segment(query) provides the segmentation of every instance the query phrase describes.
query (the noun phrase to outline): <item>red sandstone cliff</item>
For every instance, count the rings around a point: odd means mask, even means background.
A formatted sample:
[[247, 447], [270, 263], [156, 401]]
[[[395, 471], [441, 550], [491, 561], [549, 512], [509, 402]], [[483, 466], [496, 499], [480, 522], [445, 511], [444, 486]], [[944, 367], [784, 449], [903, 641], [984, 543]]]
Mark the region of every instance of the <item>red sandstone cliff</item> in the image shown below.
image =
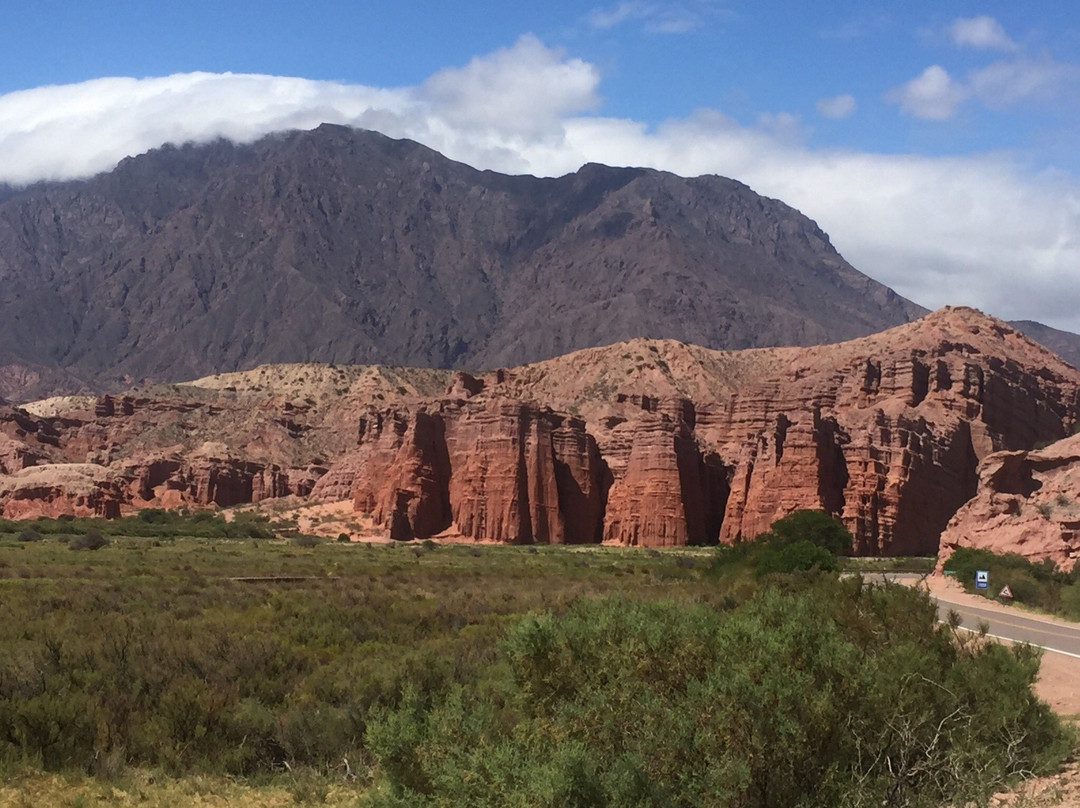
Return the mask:
[[473, 539], [507, 542], [576, 543], [598, 541], [604, 509], [604, 468], [595, 445], [581, 421], [517, 402], [495, 398], [481, 401], [446, 400], [431, 409], [371, 411], [361, 420], [357, 447], [321, 480], [312, 495], [328, 499], [341, 490], [342, 480], [351, 478], [354, 507], [370, 514], [396, 538], [427, 538], [450, 528]]
[[35, 518], [39, 516], [55, 517], [60, 515], [89, 516], [114, 518], [120, 515], [123, 492], [118, 482], [108, 470], [93, 464], [69, 464], [57, 465], [47, 464], [26, 468], [11, 475], [0, 475], [0, 516], [11, 519]]
[[114, 397], [65, 399], [0, 411], [0, 476], [45, 463], [96, 463], [119, 481], [123, 508], [189, 504], [226, 506], [284, 496], [351, 501], [396, 539], [448, 534], [504, 542], [606, 542], [653, 546], [749, 539], [795, 508], [819, 508], [840, 516], [853, 531], [860, 554], [935, 553], [939, 535], [952, 514], [976, 492], [978, 461], [996, 450], [1022, 449], [1066, 436], [1080, 417], [1080, 372], [1001, 322], [969, 309], [944, 309], [914, 323], [866, 338], [830, 346], [719, 352], [673, 342], [637, 340], [477, 377], [440, 371], [320, 366], [276, 366]]

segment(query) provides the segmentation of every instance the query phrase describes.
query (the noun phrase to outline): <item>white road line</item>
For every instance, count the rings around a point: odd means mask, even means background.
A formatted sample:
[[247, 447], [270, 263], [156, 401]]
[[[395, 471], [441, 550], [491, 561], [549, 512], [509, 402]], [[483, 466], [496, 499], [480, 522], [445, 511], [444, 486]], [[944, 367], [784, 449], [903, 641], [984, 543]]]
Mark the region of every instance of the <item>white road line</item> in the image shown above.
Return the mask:
[[[1060, 654], [1074, 658], [1080, 659], [1080, 654], [1072, 653], [1047, 646], [1014, 638], [1005, 637], [987, 632], [984, 636], [1013, 643], [1025, 643], [1052, 653]], [[962, 630], [972, 633], [980, 633], [978, 629], [972, 629], [961, 625], [956, 627]], [[939, 622], [945, 623], [947, 621], [941, 620]]]

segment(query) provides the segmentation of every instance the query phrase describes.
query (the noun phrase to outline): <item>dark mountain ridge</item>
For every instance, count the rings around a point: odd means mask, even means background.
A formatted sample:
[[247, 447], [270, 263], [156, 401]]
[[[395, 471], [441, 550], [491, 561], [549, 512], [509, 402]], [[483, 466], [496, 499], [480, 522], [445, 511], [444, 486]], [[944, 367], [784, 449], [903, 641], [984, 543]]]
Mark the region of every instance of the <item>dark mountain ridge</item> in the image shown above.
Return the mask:
[[588, 165], [559, 179], [501, 175], [452, 161], [419, 144], [326, 124], [313, 131], [277, 134], [246, 146], [220, 141], [206, 145], [167, 146], [123, 161], [114, 170], [85, 181], [43, 184], [7, 192], [0, 208], [0, 395], [22, 399], [79, 386], [99, 388], [123, 379], [177, 380], [273, 362], [311, 361], [481, 368], [514, 365], [634, 337], [672, 338], [717, 349], [820, 344], [861, 336], [913, 319], [925, 310], [850, 267], [814, 222], [781, 202], [759, 196], [742, 183], [716, 176], [684, 178], [655, 170]]
[[1013, 321], [1009, 324], [1030, 338], [1050, 349], [1075, 367], [1080, 368], [1080, 335], [1074, 333], [1053, 328], [1038, 322], [1027, 320]]

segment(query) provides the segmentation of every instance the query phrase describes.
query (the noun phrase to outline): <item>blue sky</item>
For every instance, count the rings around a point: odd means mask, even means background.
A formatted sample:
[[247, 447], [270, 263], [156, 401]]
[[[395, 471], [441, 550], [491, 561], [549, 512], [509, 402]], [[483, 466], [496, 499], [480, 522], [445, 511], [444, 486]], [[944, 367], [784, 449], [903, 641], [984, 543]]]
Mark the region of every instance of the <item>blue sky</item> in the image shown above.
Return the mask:
[[925, 305], [967, 303], [1002, 316], [1035, 319], [1080, 331], [1080, 10], [1071, 3], [784, 3], [765, 0], [522, 4], [488, 3], [186, 2], [182, 4], [46, 2], [3, 4], [4, 47], [0, 49], [0, 180], [19, 182], [86, 175], [167, 140], [203, 140], [222, 135], [248, 141], [270, 131], [332, 120], [411, 137], [475, 166], [514, 172], [561, 174], [588, 160], [732, 176], [816, 218], [855, 266]]

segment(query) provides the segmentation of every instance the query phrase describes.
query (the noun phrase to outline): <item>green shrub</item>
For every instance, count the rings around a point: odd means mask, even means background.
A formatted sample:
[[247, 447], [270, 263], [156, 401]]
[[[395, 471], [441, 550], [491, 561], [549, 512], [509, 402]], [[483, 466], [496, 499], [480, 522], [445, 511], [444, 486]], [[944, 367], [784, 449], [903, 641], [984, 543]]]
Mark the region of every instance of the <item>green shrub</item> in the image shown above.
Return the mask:
[[672, 603], [645, 603], [616, 599], [578, 601], [565, 615], [540, 614], [519, 622], [502, 646], [501, 679], [484, 694], [457, 687], [440, 696], [407, 691], [397, 708], [377, 711], [368, 725], [367, 744], [379, 763], [380, 786], [371, 794], [371, 805], [802, 806], [932, 805], [985, 799], [1017, 770], [1042, 770], [1068, 751], [1068, 738], [1051, 712], [1030, 693], [1039, 658], [1033, 650], [961, 641], [936, 623], [935, 608], [926, 596], [900, 587], [875, 588], [833, 578], [789, 594], [770, 587], [730, 613]]
[[837, 554], [850, 553], [853, 539], [849, 531], [836, 519], [821, 511], [800, 510], [772, 523], [769, 531], [756, 537], [753, 541], [718, 547], [711, 567], [713, 574], [722, 573], [727, 568], [743, 566], [753, 568], [758, 575], [807, 571], [815, 568], [827, 571], [838, 570]]
[[[1060, 610], [1065, 590], [1071, 588], [1072, 576], [1058, 571], [1050, 560], [1033, 563], [1017, 553], [1000, 554], [986, 549], [962, 547], [957, 549], [945, 563], [944, 569], [955, 574], [957, 578], [968, 590], [990, 598], [995, 598], [1004, 586], [1008, 584], [1015, 602], [1052, 612]], [[975, 588], [974, 579], [976, 570], [988, 570], [990, 579], [990, 587], [980, 590]]]
[[800, 540], [778, 547], [767, 543], [758, 554], [756, 572], [760, 575], [772, 573], [790, 573], [820, 569], [824, 571], [835, 571], [839, 568], [837, 558], [827, 549], [806, 540]]
[[839, 520], [822, 511], [805, 509], [796, 511], [787, 516], [773, 522], [766, 536], [770, 543], [778, 547], [801, 541], [806, 541], [835, 555], [847, 555], [852, 551], [853, 538], [850, 532]]
[[17, 541], [25, 543], [40, 541], [43, 537], [37, 530], [32, 527], [28, 527], [20, 531], [17, 537]]
[[73, 550], [97, 550], [106, 546], [109, 542], [99, 531], [91, 530], [81, 536], [71, 539], [68, 544], [69, 548]]

